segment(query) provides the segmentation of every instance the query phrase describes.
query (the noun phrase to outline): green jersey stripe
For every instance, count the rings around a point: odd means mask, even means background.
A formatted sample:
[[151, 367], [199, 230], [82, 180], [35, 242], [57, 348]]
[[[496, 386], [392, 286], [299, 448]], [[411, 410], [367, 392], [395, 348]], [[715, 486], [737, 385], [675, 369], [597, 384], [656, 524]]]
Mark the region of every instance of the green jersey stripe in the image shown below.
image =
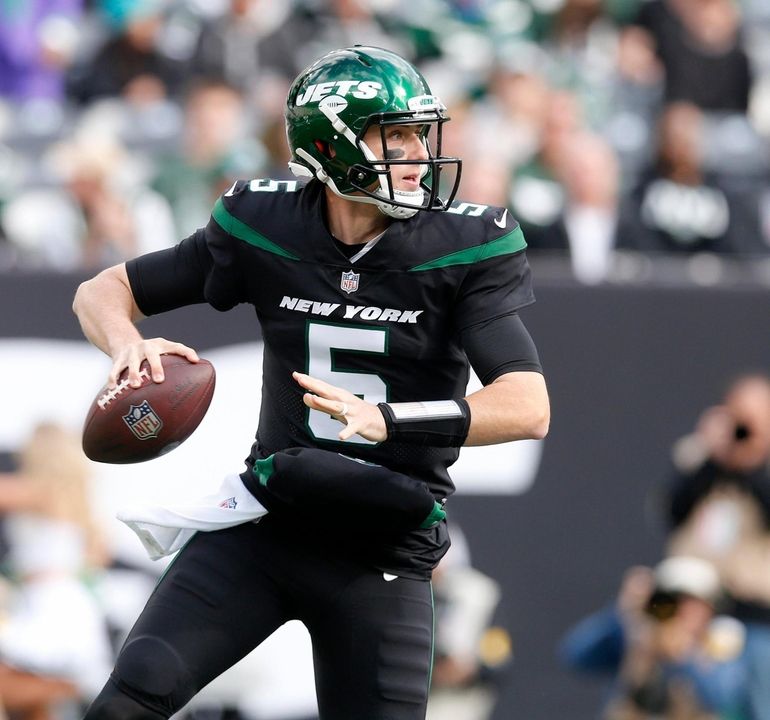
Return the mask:
[[212, 212], [212, 217], [221, 228], [233, 236], [254, 246], [277, 255], [294, 260], [299, 260], [299, 257], [277, 245], [243, 222], [232, 215], [225, 207], [220, 197], [216, 203]]
[[527, 247], [521, 228], [517, 226], [515, 230], [497, 239], [485, 244], [461, 250], [410, 268], [409, 272], [416, 272], [458, 265], [473, 264], [490, 258], [519, 252]]

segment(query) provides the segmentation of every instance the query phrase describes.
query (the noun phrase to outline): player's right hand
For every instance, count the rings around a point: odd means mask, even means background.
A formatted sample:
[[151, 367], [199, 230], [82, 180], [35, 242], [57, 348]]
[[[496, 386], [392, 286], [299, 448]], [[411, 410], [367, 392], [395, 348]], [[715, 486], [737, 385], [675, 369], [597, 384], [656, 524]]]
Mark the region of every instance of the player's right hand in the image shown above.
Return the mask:
[[160, 355], [169, 354], [181, 355], [191, 362], [196, 363], [200, 360], [195, 350], [181, 343], [170, 341], [161, 337], [148, 339], [144, 339], [124, 345], [113, 355], [113, 364], [108, 379], [108, 387], [111, 389], [117, 386], [119, 375], [128, 368], [128, 380], [131, 387], [140, 387], [142, 383], [140, 375], [140, 367], [144, 359], [148, 361], [153, 382], [161, 382], [165, 379]]
[[387, 430], [382, 413], [378, 407], [362, 399], [343, 388], [337, 387], [317, 378], [295, 371], [292, 378], [306, 391], [303, 396], [303, 402], [309, 408], [323, 412], [342, 423], [343, 427], [338, 435], [339, 440], [345, 441], [357, 434], [366, 439], [376, 442], [381, 442], [387, 439]]

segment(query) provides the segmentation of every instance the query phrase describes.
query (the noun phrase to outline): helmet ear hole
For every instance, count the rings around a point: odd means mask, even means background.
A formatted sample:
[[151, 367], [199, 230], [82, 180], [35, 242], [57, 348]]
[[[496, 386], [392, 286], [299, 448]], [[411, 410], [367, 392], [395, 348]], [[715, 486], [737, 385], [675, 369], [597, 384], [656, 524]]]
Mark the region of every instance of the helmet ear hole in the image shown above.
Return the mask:
[[318, 140], [314, 140], [314, 144], [318, 151], [323, 155], [328, 158], [334, 157], [335, 153], [333, 152], [329, 143], [316, 139]]

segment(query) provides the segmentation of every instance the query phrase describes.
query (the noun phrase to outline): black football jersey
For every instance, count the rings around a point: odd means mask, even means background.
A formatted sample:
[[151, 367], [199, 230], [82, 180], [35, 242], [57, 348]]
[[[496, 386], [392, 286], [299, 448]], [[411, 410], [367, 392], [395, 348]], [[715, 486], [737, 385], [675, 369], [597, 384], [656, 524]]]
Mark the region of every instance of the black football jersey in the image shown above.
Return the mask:
[[[457, 459], [458, 448], [421, 447], [393, 442], [374, 443], [357, 436], [343, 443], [337, 439], [340, 423], [302, 404], [303, 389], [291, 378], [295, 369], [348, 390], [371, 403], [442, 400], [465, 396], [469, 364], [460, 341], [460, 334], [501, 316], [512, 314], [534, 300], [522, 231], [504, 209], [457, 201], [448, 212], [419, 212], [409, 220], [392, 222], [384, 234], [346, 258], [324, 223], [324, 186], [314, 181], [302, 187], [293, 181], [256, 180], [237, 182], [216, 202], [209, 225], [161, 256], [173, 255], [160, 274], [153, 271], [156, 261], [149, 255], [126, 264], [138, 307], [147, 315], [202, 300], [223, 311], [245, 302], [254, 306], [264, 341], [262, 403], [256, 439], [247, 463], [287, 447], [316, 446], [380, 464], [426, 481], [437, 498], [448, 497], [454, 490], [446, 468]], [[178, 277], [170, 283], [169, 271]]]

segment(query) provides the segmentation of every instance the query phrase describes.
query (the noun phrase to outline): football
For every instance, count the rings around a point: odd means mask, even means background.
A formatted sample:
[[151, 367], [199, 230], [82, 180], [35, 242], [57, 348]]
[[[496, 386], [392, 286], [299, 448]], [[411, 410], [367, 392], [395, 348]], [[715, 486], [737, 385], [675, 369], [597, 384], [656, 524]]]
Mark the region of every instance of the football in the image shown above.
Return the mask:
[[138, 463], [154, 459], [171, 451], [187, 439], [199, 425], [209, 408], [215, 388], [215, 369], [209, 361], [202, 359], [196, 364], [181, 356], [170, 354], [161, 356], [165, 379], [160, 384], [152, 381], [146, 359], [141, 366], [142, 385], [137, 388], [129, 386], [126, 369], [121, 375], [117, 386], [110, 390], [105, 384], [91, 404], [82, 431], [82, 446], [87, 457], [95, 461], [114, 464]]

